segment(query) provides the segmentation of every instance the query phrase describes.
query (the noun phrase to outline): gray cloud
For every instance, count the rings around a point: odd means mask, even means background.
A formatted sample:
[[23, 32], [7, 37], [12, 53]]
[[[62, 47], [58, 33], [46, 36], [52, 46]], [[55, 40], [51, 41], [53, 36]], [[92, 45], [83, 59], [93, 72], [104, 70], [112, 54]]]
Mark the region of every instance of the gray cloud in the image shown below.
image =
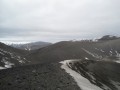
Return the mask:
[[120, 1], [118, 0], [0, 0], [0, 40], [3, 41], [18, 41], [16, 42], [23, 41], [36, 41], [38, 40], [56, 42], [56, 41], [65, 40], [77, 39], [90, 38], [99, 37], [106, 34], [120, 35], [120, 9], [119, 11], [120, 5]]

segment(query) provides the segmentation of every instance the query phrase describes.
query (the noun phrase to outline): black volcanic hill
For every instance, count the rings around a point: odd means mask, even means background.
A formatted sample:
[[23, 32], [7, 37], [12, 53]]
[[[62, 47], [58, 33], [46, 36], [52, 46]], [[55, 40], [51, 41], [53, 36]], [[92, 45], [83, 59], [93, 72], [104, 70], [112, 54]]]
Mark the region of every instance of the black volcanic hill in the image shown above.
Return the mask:
[[48, 42], [44, 42], [38, 41], [40, 42], [35, 42], [24, 44], [13, 44], [11, 45], [12, 47], [24, 50], [29, 50], [27, 51], [34, 50], [38, 49], [48, 46], [53, 44]]
[[104, 59], [112, 59], [117, 60], [119, 59], [120, 51], [120, 39], [115, 39], [115, 40], [99, 41], [96, 42], [87, 40], [83, 41], [66, 41], [60, 42], [44, 48], [39, 49], [29, 55], [28, 58], [32, 61], [36, 63], [40, 62], [41, 63], [57, 61], [72, 59], [101, 59], [101, 60]]
[[29, 63], [29, 62], [25, 57], [26, 54], [27, 56], [28, 52], [27, 51], [16, 49], [7, 45], [6, 45], [2, 43], [0, 43], [0, 69], [4, 69], [13, 67], [22, 65], [26, 64], [25, 65]]
[[101, 38], [97, 40], [102, 41], [112, 40], [119, 39], [120, 37], [110, 35], [106, 35]]
[[88, 45], [89, 44], [93, 44], [90, 42], [84, 42], [86, 43], [82, 42], [84, 43], [79, 42], [63, 41], [64, 42], [60, 42], [50, 46], [37, 50], [33, 53], [32, 52], [29, 56], [30, 59], [34, 61], [44, 63], [44, 62], [59, 61], [68, 59], [79, 58], [87, 56], [84, 54], [86, 54], [90, 57], [92, 58], [91, 55], [87, 54], [83, 49], [82, 51], [82, 46]]

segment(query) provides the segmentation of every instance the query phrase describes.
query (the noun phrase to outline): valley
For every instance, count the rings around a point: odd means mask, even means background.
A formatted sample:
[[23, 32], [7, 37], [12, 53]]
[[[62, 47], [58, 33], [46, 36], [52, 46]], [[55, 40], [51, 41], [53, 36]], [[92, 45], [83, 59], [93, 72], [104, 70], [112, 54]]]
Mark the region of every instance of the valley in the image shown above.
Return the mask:
[[101, 40], [93, 41], [89, 40], [79, 41], [64, 41], [60, 42], [37, 49], [33, 50], [25, 50], [9, 46], [2, 43], [0, 45], [0, 86], [1, 90], [120, 90], [120, 77], [119, 79], [120, 73], [119, 71], [120, 67], [120, 47], [119, 49], [120, 43], [120, 39], [118, 38], [103, 40], [103, 37]]

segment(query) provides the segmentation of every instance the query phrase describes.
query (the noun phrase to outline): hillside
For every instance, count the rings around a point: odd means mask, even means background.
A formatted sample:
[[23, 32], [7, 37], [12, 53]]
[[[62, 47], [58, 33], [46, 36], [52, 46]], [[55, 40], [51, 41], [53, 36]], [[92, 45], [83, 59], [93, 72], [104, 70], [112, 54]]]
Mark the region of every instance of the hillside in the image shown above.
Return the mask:
[[50, 63], [48, 64], [44, 64], [29, 66], [19, 67], [11, 69], [8, 69], [0, 71], [0, 89], [3, 90], [81, 90], [77, 85], [73, 78], [67, 74], [64, 70], [60, 68], [60, 64], [58, 63]]
[[54, 62], [54, 61], [57, 62], [62, 60], [75, 59], [86, 59], [84, 58], [91, 59], [97, 59], [104, 60], [102, 59], [113, 60], [118, 60], [120, 56], [120, 47], [119, 49], [120, 43], [120, 39], [114, 39], [116, 40], [100, 41], [95, 42], [93, 41], [66, 41], [60, 42], [44, 48], [39, 49], [29, 55], [28, 56], [27, 58], [36, 63]]
[[[74, 79], [77, 83], [79, 87], [81, 87], [82, 90], [120, 90], [120, 80], [119, 76], [120, 74], [119, 67], [120, 69], [120, 64], [115, 62], [109, 61], [91, 60], [87, 60], [81, 59], [83, 60], [78, 59], [80, 60], [66, 60], [61, 63], [63, 63], [62, 68], [66, 70], [67, 73], [71, 73], [70, 74]], [[70, 71], [71, 68], [73, 71]], [[76, 72], [73, 72], [74, 70]]]
[[23, 65], [27, 65], [30, 61], [29, 61], [24, 57], [29, 53], [27, 51], [16, 49], [12, 47], [6, 45], [2, 43], [0, 43], [0, 69], [4, 69], [14, 67]]
[[[120, 39], [118, 38], [113, 40], [99, 41], [86, 40], [78, 41], [64, 41], [53, 44], [36, 50], [32, 50], [30, 51], [17, 49], [6, 45], [2, 43], [0, 45], [0, 69], [6, 69], [4, 70], [0, 70], [0, 86], [1, 90], [120, 90], [120, 80], [119, 76], [120, 74], [119, 70], [120, 66]], [[11, 68], [14, 67], [16, 68]]]
[[101, 38], [97, 40], [102, 41], [112, 40], [119, 39], [120, 37], [115, 36], [111, 35], [106, 35]]

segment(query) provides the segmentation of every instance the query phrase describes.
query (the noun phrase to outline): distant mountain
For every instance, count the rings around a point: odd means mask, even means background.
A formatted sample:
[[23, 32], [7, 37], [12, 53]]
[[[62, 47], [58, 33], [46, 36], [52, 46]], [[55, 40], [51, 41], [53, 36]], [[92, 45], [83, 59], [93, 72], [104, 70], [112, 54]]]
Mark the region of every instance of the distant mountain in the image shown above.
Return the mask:
[[101, 38], [97, 40], [102, 41], [112, 40], [119, 39], [120, 37], [110, 35], [106, 35]]
[[26, 55], [29, 53], [27, 51], [16, 49], [12, 47], [6, 45], [2, 43], [0, 43], [0, 69], [4, 69], [14, 67], [28, 64], [30, 62], [25, 58], [25, 54]]
[[[6, 44], [1, 44], [1, 51], [3, 54], [3, 51], [10, 52], [9, 54], [10, 57], [7, 58], [13, 57], [10, 54], [11, 53], [13, 53], [15, 57], [15, 55], [21, 56], [27, 60], [31, 61], [30, 62], [29, 64], [44, 63], [54, 62], [58, 62], [63, 60], [76, 59], [90, 59], [97, 60], [95, 59], [104, 60], [112, 60], [116, 61], [120, 59], [120, 39], [118, 38], [119, 39], [109, 40], [105, 41], [105, 42], [88, 40], [82, 41], [64, 41], [56, 43], [51, 45], [51, 44], [46, 47], [41, 48], [33, 51], [22, 50], [14, 48], [13, 48], [10, 46], [4, 45]], [[32, 44], [34, 46], [39, 46], [39, 42], [34, 43], [29, 44], [32, 48]], [[17, 60], [19, 58], [16, 58], [16, 62]], [[1, 55], [2, 57], [2, 54]]]
[[36, 42], [24, 44], [13, 44], [9, 45], [12, 46], [12, 47], [24, 50], [29, 50], [27, 51], [34, 50], [48, 46], [52, 44], [52, 43], [47, 42], [43, 42], [39, 41], [40, 42]]
[[26, 56], [29, 55], [30, 51], [33, 50], [44, 47], [50, 45], [51, 45], [51, 43], [43, 42], [34, 42], [36, 43], [32, 43], [21, 45], [16, 45], [18, 44], [10, 46], [9, 46], [3, 43], [0, 43], [0, 69], [5, 69], [15, 67], [26, 65], [32, 64], [35, 62], [33, 61], [31, 62], [30, 60], [26, 59]]

